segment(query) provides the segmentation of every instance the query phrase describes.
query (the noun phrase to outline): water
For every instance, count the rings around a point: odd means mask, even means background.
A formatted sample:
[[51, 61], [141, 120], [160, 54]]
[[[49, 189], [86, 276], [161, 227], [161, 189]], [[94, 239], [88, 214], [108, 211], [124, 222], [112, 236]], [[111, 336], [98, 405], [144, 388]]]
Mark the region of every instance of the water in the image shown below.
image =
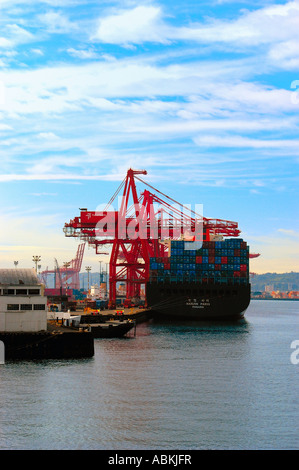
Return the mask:
[[137, 326], [137, 336], [125, 339], [95, 340], [95, 355], [92, 359], [7, 363], [0, 367], [0, 449], [107, 449], [111, 450], [140, 449], [298, 449], [299, 422], [298, 401], [298, 376], [299, 366], [291, 363], [291, 342], [299, 340], [298, 321], [298, 302], [278, 301], [252, 301], [246, 315], [246, 321], [235, 324], [162, 324], [146, 323]]

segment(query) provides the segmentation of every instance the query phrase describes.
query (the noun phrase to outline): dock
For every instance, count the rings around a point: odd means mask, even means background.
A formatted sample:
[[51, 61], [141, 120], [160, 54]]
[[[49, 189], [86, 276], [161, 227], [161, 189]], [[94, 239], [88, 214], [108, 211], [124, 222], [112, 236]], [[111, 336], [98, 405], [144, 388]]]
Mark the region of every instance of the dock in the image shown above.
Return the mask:
[[90, 358], [94, 356], [94, 339], [92, 333], [87, 331], [76, 331], [54, 323], [47, 322], [47, 330], [38, 332], [10, 332], [0, 333], [0, 340], [5, 344], [5, 360], [32, 360], [55, 359], [73, 359]]
[[[152, 318], [152, 313], [150, 309], [146, 308], [122, 308], [110, 310], [108, 309], [102, 310], [98, 310], [97, 312], [85, 313], [83, 309], [81, 310], [77, 309], [76, 312], [71, 312], [71, 315], [78, 316], [76, 315], [81, 315], [81, 323], [97, 323], [99, 318], [105, 320], [122, 318], [126, 320], [133, 320], [137, 324], [148, 321]], [[58, 317], [59, 317], [59, 312], [57, 313]]]

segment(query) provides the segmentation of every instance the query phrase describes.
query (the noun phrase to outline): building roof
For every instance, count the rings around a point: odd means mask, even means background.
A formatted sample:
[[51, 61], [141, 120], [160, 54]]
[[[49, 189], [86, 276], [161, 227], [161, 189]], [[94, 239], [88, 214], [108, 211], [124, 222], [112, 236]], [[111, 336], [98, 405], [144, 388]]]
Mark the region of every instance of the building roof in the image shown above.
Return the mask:
[[0, 269], [0, 284], [7, 285], [39, 285], [40, 283], [36, 273], [35, 269], [22, 269], [16, 268], [18, 269]]

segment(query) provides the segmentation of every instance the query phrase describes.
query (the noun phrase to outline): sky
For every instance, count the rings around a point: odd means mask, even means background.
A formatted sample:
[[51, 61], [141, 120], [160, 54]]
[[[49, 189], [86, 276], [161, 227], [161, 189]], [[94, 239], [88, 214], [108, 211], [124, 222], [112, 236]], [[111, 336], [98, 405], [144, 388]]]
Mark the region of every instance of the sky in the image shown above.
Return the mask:
[[[262, 254], [251, 262], [250, 270], [254, 273], [299, 271], [298, 182], [299, 144], [299, 1], [243, 0], [162, 0], [158, 1], [46, 0], [0, 0], [0, 261], [0, 268], [13, 268], [16, 260], [22, 268], [33, 267], [32, 256], [40, 255], [42, 269], [54, 269], [54, 257], [61, 264], [74, 258], [80, 240], [63, 236], [63, 225], [80, 214], [79, 207], [94, 210], [109, 201], [130, 168], [147, 170], [145, 180], [164, 193], [184, 204], [202, 204], [204, 217], [236, 221], [252, 252]], [[88, 265], [99, 272], [99, 261], [107, 262], [109, 257], [96, 255], [92, 247], [85, 249], [82, 271]], [[138, 191], [146, 189], [140, 184]]]

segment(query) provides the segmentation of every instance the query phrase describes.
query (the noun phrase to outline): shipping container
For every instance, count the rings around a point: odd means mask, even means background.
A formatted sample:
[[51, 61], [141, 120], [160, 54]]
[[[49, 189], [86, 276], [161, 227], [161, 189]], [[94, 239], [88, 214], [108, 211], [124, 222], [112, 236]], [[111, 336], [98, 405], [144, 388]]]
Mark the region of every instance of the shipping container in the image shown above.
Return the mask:
[[182, 240], [171, 241], [171, 253], [169, 257], [150, 258], [150, 277], [164, 282], [178, 282], [183, 279], [195, 282], [200, 282], [233, 283], [240, 282], [244, 283], [248, 282], [249, 276], [249, 248], [243, 239], [228, 239], [221, 241], [204, 241], [201, 247], [194, 244], [198, 242], [185, 242]]

